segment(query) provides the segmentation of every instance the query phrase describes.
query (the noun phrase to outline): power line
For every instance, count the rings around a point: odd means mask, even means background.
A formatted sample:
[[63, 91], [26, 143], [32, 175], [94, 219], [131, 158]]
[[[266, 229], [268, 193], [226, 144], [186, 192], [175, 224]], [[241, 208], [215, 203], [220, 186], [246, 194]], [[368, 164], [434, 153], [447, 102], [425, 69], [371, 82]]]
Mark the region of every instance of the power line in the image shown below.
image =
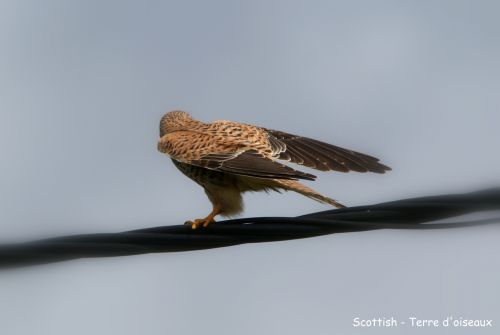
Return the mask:
[[296, 217], [269, 217], [247, 218], [223, 221], [211, 225], [207, 228], [194, 230], [188, 225], [175, 225], [149, 228], [117, 233], [85, 234], [59, 237], [23, 243], [0, 245], [0, 268], [8, 268], [48, 263], [83, 258], [122, 256], [152, 253], [190, 251], [232, 246], [240, 244], [290, 240], [339, 233], [356, 232], [381, 229], [446, 229], [500, 223], [500, 217], [464, 222], [440, 223], [431, 223], [439, 220], [476, 212], [496, 210], [500, 210], [500, 188], [471, 193], [425, 197], [401, 200], [372, 205], [343, 208], [314, 213]]

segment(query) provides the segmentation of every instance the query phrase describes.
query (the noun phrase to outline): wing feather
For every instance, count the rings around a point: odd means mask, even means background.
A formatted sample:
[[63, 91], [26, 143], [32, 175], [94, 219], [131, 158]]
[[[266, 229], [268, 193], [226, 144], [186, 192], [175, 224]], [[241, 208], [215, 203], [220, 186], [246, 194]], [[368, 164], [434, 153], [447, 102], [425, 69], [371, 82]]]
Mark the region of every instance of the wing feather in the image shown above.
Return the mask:
[[313, 175], [299, 171], [265, 157], [260, 154], [255, 150], [248, 150], [237, 154], [229, 155], [226, 157], [221, 157], [221, 155], [213, 154], [203, 156], [200, 160], [196, 160], [189, 162], [192, 164], [219, 171], [224, 172], [255, 177], [262, 178], [285, 179], [300, 179], [313, 180], [317, 177]]
[[388, 166], [381, 164], [377, 158], [365, 154], [339, 147], [309, 138], [295, 135], [280, 131], [266, 129], [269, 134], [270, 138], [274, 138], [281, 142], [286, 146], [286, 150], [278, 151], [275, 154], [278, 159], [283, 159], [295, 163], [323, 171], [332, 170], [343, 172], [351, 171], [384, 173], [390, 169]]
[[171, 156], [172, 159], [185, 163], [223, 172], [262, 178], [285, 179], [300, 179], [313, 180], [316, 178], [314, 175], [299, 171], [278, 162], [251, 147], [216, 136], [188, 131], [180, 131], [167, 134], [160, 138], [158, 145], [158, 150]]

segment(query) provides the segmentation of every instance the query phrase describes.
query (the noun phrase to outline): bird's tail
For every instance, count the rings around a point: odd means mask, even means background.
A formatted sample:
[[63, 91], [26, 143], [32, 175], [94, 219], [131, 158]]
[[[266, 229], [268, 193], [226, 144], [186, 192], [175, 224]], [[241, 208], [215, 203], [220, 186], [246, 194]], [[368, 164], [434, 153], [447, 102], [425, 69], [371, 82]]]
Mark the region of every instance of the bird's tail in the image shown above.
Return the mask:
[[310, 188], [306, 186], [295, 180], [278, 179], [273, 180], [279, 185], [276, 187], [289, 191], [294, 191], [319, 202], [329, 204], [338, 208], [346, 207], [335, 200], [328, 197], [324, 196]]

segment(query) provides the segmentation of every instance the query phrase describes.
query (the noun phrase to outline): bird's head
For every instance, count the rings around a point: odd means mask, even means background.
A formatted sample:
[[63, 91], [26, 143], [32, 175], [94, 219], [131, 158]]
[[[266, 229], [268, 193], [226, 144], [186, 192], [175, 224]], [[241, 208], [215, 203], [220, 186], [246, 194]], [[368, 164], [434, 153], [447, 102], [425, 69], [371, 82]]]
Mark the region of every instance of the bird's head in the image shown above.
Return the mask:
[[188, 113], [183, 111], [176, 110], [172, 111], [166, 113], [161, 119], [160, 124], [160, 137], [166, 134], [174, 131], [185, 130], [188, 124], [194, 121]]

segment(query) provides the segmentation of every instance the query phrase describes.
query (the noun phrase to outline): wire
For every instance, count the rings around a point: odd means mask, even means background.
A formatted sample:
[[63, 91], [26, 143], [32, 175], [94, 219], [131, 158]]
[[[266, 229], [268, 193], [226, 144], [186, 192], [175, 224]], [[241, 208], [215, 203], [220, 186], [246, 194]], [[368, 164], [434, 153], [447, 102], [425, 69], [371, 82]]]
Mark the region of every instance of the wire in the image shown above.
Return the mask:
[[500, 188], [471, 193], [435, 196], [401, 200], [366, 206], [351, 207], [320, 212], [294, 217], [267, 217], [245, 218], [218, 222], [207, 227], [194, 230], [185, 225], [175, 225], [149, 228], [117, 233], [86, 234], [59, 237], [22, 243], [0, 245], [0, 269], [64, 261], [81, 258], [109, 257], [152, 253], [189, 251], [225, 247], [248, 243], [254, 243], [289, 240], [339, 233], [356, 232], [383, 229], [438, 229], [459, 228], [489, 224], [500, 223], [500, 217], [489, 219], [459, 222], [435, 223], [440, 220], [476, 212], [500, 210]]

